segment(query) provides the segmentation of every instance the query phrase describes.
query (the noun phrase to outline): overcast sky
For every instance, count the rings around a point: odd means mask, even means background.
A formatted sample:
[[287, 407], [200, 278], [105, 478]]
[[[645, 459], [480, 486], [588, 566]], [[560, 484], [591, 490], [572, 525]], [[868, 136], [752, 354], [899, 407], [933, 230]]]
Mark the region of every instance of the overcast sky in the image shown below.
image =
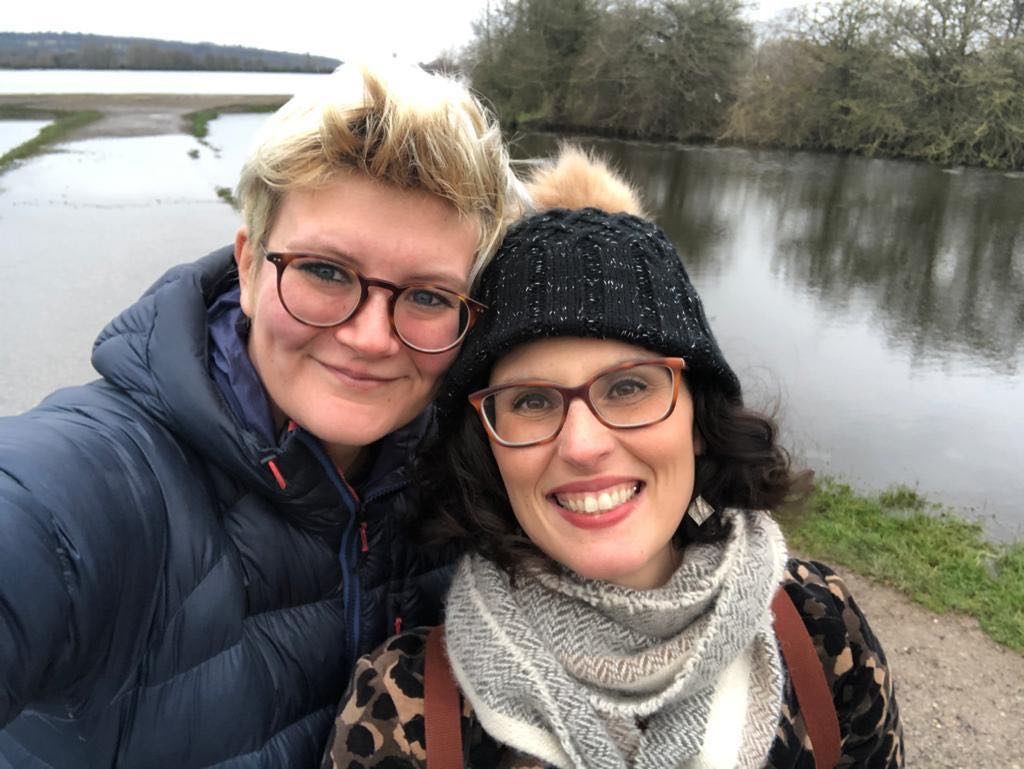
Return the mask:
[[[393, 54], [416, 61], [427, 61], [444, 51], [461, 47], [472, 37], [471, 24], [486, 6], [488, 0], [335, 0], [329, 3], [312, 0], [275, 0], [268, 3], [231, 0], [176, 0], [152, 3], [136, 0], [6, 0], [0, 19], [0, 31], [29, 32], [76, 32], [249, 46], [267, 49], [318, 54], [340, 59]], [[750, 18], [767, 19], [781, 9], [809, 1], [805, 0], [750, 0]]]

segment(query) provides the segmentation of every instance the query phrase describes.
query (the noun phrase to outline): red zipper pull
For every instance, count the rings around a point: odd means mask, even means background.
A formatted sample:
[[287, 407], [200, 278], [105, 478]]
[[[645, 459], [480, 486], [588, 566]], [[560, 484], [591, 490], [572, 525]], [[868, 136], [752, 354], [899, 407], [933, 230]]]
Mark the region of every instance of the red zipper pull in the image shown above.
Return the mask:
[[266, 463], [271, 473], [275, 479], [280, 489], [284, 490], [287, 486], [287, 482], [277, 466], [274, 460], [270, 459]]
[[396, 616], [394, 623], [394, 634], [397, 635], [401, 632], [402, 624], [403, 626], [403, 618], [400, 616]]
[[367, 528], [368, 524], [365, 521], [360, 523], [361, 552], [365, 553], [369, 551], [368, 539], [367, 534]]

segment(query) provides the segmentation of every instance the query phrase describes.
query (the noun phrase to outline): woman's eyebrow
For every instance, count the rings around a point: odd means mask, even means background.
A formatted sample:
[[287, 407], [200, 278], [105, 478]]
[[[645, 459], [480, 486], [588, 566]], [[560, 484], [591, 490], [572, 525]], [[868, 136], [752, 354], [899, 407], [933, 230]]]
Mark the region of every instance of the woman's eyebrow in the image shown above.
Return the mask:
[[[551, 385], [566, 387], [571, 387], [577, 385], [567, 385], [544, 377], [536, 376], [515, 376], [515, 378], [505, 381], [495, 382], [491, 387], [496, 387], [508, 385], [522, 385], [526, 384]], [[592, 372], [588, 376], [581, 379], [580, 382], [586, 381], [594, 376], [625, 364], [647, 362], [647, 358], [631, 356], [627, 356], [618, 361], [610, 363]], [[658, 356], [652, 356], [649, 360], [655, 360]]]
[[[331, 245], [310, 243], [308, 248], [300, 243], [299, 247], [291, 245], [280, 250], [285, 253], [292, 253], [338, 260], [367, 277], [380, 277], [365, 266], [364, 261], [348, 252]], [[454, 273], [431, 271], [420, 272], [415, 271], [394, 282], [402, 284], [422, 284], [435, 285], [462, 293], [466, 291], [467, 278]]]

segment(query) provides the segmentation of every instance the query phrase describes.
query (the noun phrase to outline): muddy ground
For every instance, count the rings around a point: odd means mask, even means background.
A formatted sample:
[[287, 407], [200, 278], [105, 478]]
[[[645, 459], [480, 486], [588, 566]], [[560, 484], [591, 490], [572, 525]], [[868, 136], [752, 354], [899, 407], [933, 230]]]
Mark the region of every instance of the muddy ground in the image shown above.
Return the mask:
[[[905, 726], [907, 765], [910, 769], [1024, 769], [1024, 657], [991, 641], [970, 618], [932, 614], [896, 592], [839, 568], [884, 646], [898, 683], [897, 695]], [[15, 104], [45, 109], [99, 109], [105, 117], [83, 129], [72, 138], [137, 136], [186, 132], [185, 114], [199, 109], [237, 105], [258, 105], [283, 102], [285, 97], [212, 95], [185, 96], [165, 95], [80, 95], [0, 96], [0, 106]]]

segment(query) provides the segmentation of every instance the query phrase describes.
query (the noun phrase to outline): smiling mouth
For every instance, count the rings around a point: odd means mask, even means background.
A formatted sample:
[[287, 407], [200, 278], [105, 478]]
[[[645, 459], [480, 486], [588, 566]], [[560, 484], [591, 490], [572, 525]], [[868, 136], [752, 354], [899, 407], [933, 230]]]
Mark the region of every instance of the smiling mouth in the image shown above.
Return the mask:
[[574, 513], [595, 514], [606, 512], [620, 506], [634, 497], [642, 488], [643, 482], [633, 482], [608, 488], [598, 493], [586, 493], [556, 494], [552, 496], [557, 505]]
[[337, 367], [324, 363], [323, 366], [336, 375], [340, 375], [346, 379], [351, 381], [369, 386], [383, 384], [393, 381], [391, 377], [382, 377], [363, 372], [353, 371], [345, 368]]

